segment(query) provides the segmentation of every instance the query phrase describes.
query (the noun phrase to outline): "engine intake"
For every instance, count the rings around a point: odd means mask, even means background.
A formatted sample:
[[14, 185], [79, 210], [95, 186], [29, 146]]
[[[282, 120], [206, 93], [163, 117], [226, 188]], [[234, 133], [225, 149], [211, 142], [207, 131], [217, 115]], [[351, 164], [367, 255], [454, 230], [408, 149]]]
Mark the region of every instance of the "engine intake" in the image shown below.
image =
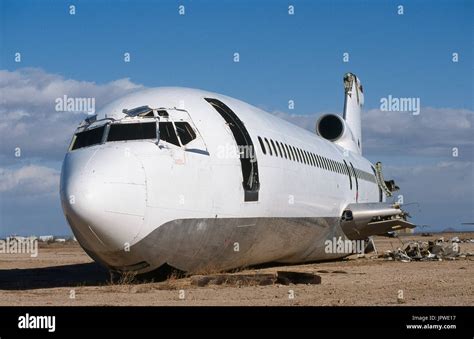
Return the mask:
[[317, 125], [317, 134], [326, 139], [331, 141], [335, 141], [339, 139], [343, 135], [345, 130], [344, 121], [342, 118], [337, 115], [332, 114], [328, 114], [323, 116], [318, 120]]
[[316, 125], [316, 133], [323, 138], [332, 142], [348, 150], [358, 153], [359, 151], [357, 144], [353, 136], [353, 134], [349, 126], [345, 120], [341, 116], [334, 114], [327, 114], [320, 117]]

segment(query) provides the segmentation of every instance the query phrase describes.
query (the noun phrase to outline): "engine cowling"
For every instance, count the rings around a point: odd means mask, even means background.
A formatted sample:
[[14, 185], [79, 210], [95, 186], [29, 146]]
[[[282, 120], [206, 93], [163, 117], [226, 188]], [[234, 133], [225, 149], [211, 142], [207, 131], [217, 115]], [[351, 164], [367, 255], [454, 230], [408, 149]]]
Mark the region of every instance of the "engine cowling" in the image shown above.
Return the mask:
[[356, 142], [352, 132], [350, 128], [344, 119], [338, 115], [334, 114], [326, 114], [319, 118], [316, 124], [316, 133], [323, 138], [333, 142], [337, 144], [346, 149], [356, 152], [358, 151]]

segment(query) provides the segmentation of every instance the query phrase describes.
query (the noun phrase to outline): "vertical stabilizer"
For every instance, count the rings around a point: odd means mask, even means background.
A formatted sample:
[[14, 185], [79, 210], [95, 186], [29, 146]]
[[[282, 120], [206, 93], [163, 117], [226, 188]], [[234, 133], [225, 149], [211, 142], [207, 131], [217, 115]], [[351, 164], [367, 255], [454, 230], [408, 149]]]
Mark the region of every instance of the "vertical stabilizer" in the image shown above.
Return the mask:
[[364, 98], [363, 89], [359, 79], [358, 80], [357, 76], [351, 73], [345, 73], [344, 80], [345, 96], [343, 117], [351, 131], [354, 139], [354, 140], [360, 155], [362, 152], [361, 127], [361, 115], [362, 107], [364, 103]]

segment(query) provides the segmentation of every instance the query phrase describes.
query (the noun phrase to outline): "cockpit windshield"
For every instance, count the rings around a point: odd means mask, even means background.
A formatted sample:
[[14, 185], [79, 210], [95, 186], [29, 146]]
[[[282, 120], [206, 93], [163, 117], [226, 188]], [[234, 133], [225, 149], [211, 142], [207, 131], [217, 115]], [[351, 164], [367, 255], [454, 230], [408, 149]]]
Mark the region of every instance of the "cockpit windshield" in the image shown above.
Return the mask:
[[[117, 120], [110, 118], [106, 118], [98, 121], [95, 118], [92, 122], [87, 120], [79, 127], [78, 131], [74, 136], [71, 144], [70, 151], [99, 144], [103, 142], [114, 142], [140, 140], [147, 140], [162, 141], [180, 147], [185, 146], [197, 138], [196, 131], [189, 122], [183, 119], [189, 118], [187, 112], [176, 110], [172, 119], [167, 109], [153, 109], [148, 106], [141, 106], [136, 108], [123, 110], [127, 117]], [[101, 127], [95, 127], [99, 123]]]
[[145, 123], [131, 123], [115, 124], [111, 124], [107, 139], [107, 141], [121, 141], [130, 140], [153, 139], [157, 139], [157, 128], [155, 122], [147, 122]]
[[102, 143], [102, 140], [105, 128], [105, 124], [103, 126], [83, 131], [78, 133], [74, 136], [72, 145], [71, 150], [73, 150], [98, 144]]

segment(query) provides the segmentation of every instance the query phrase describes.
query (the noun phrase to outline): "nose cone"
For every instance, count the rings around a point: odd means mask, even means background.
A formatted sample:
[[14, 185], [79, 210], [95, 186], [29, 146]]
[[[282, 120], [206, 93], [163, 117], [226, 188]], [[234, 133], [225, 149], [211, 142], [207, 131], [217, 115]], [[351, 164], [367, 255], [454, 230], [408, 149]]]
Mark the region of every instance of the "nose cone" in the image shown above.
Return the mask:
[[95, 253], [122, 250], [133, 244], [144, 222], [146, 205], [146, 179], [143, 167], [139, 159], [127, 148], [107, 147], [102, 145], [102, 148], [88, 149], [82, 149], [68, 153], [64, 159], [61, 175], [61, 200], [64, 213], [79, 242], [87, 249]]

